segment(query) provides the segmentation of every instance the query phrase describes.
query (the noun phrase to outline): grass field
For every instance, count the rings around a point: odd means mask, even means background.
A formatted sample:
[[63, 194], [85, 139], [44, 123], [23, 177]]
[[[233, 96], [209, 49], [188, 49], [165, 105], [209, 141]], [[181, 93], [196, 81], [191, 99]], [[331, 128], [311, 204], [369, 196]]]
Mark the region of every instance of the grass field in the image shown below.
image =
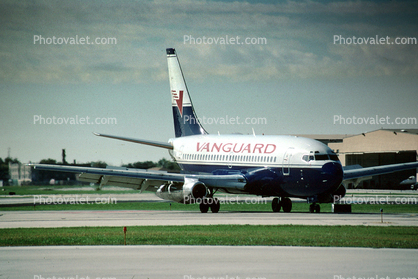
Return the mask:
[[[258, 225], [213, 225], [209, 226], [159, 226], [127, 227], [127, 245], [264, 245], [287, 246], [318, 246], [392, 248], [418, 248], [418, 227], [376, 227], [354, 226], [315, 226], [281, 225], [264, 226]], [[33, 246], [56, 245], [124, 245], [123, 227], [80, 227], [76, 228], [50, 228], [0, 229], [0, 246]]]
[[[201, 226], [160, 226], [128, 227], [127, 238], [127, 245], [268, 245], [291, 246], [324, 246], [347, 247], [400, 248], [418, 248], [418, 227], [400, 227], [390, 226], [386, 227], [364, 226], [316, 226], [282, 225], [265, 226], [257, 225], [223, 225]], [[80, 227], [78, 228], [35, 228], [13, 229], [0, 229], [0, 246], [77, 245], [123, 245], [124, 241], [122, 227]], [[26, 206], [0, 207], [0, 211], [19, 210], [33, 211], [86, 210], [156, 210], [199, 211], [199, 205], [188, 205], [161, 201], [163, 202], [123, 202], [99, 204], [94, 203], [86, 204], [61, 204]], [[8, 187], [0, 193], [4, 195], [9, 191], [13, 191], [18, 195], [28, 195], [28, 200], [32, 200], [31, 195], [76, 194], [122, 194], [139, 193], [134, 190], [107, 190], [95, 191], [93, 187], [87, 187], [81, 190], [68, 190], [68, 186], [42, 187], [27, 186], [27, 187]], [[418, 213], [418, 205], [412, 204], [352, 204], [352, 213], [379, 213], [381, 208], [386, 213]], [[252, 212], [271, 212], [271, 203], [248, 204], [244, 203], [234, 203], [232, 204], [221, 204], [221, 211]], [[292, 212], [308, 212], [309, 204], [294, 202]], [[331, 212], [331, 204], [321, 204], [321, 212]]]

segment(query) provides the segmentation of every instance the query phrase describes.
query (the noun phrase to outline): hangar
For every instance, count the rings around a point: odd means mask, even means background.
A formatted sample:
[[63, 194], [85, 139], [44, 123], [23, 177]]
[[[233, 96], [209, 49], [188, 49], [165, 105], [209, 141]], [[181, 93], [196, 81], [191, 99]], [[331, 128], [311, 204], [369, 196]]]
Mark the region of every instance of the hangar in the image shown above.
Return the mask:
[[[326, 141], [321, 140], [337, 153], [343, 166], [359, 165], [365, 167], [418, 161], [418, 129], [382, 129], [361, 134], [343, 137], [336, 135], [335, 137], [329, 136]], [[412, 176], [418, 177], [418, 169], [414, 169], [380, 176], [375, 176], [371, 179], [360, 182], [357, 188], [382, 189], [400, 189], [400, 182]], [[347, 185], [351, 188], [355, 185]]]

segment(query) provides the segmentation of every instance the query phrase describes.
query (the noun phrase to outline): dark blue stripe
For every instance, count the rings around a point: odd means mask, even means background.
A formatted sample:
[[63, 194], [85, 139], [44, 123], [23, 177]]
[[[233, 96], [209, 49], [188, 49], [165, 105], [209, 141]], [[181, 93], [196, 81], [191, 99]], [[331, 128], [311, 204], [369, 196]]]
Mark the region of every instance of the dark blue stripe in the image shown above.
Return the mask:
[[194, 112], [193, 108], [188, 106], [189, 107], [183, 107], [183, 115], [180, 114], [178, 107], [173, 107], [173, 114], [175, 134], [175, 137], [179, 137], [203, 134], [208, 134], [200, 124]]
[[[290, 175], [283, 175], [282, 167], [263, 168], [251, 166], [233, 166], [230, 168], [224, 164], [215, 165], [199, 164], [183, 164], [179, 163], [182, 169], [188, 172], [204, 172], [221, 175], [241, 173], [247, 180], [246, 192], [257, 195], [296, 197], [304, 198], [319, 195], [331, 194], [337, 189], [341, 182], [342, 177], [324, 174], [322, 169], [295, 167], [289, 169]], [[325, 178], [328, 183], [322, 183]]]

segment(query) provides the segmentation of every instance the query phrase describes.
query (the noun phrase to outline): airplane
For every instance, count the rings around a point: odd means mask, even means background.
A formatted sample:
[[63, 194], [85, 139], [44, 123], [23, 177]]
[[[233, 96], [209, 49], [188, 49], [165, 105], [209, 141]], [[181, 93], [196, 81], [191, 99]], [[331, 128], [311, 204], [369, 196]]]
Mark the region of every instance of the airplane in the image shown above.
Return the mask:
[[157, 196], [163, 199], [188, 204], [198, 203], [202, 213], [212, 212], [217, 213], [220, 209], [220, 201], [214, 197], [214, 193], [221, 192], [231, 194], [248, 194], [274, 198], [271, 203], [273, 212], [291, 212], [292, 206], [291, 198], [305, 199], [310, 205], [309, 212], [320, 212], [320, 203], [332, 203], [344, 197], [348, 183], [357, 183], [374, 175], [379, 175], [418, 167], [418, 162], [363, 168], [359, 166], [344, 169], [337, 155], [328, 146], [314, 139], [294, 136], [274, 135], [245, 135], [233, 134], [229, 135], [209, 134], [201, 124], [195, 112], [175, 48], [166, 48], [175, 137], [164, 142], [93, 133], [97, 136], [157, 147], [167, 149], [170, 155], [182, 169], [182, 173], [174, 173], [125, 168], [97, 168], [56, 165], [32, 164], [36, 169], [79, 173], [79, 180], [99, 184], [99, 188], [106, 185], [129, 187], [142, 191], [149, 190], [154, 191]]

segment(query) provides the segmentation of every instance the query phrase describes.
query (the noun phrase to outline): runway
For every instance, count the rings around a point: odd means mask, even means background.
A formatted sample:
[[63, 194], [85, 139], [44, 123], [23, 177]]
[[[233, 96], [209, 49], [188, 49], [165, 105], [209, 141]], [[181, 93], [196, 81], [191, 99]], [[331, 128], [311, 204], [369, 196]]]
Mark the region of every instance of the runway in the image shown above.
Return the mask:
[[200, 225], [233, 224], [243, 225], [247, 224], [254, 225], [284, 225], [288, 224], [297, 225], [345, 225], [384, 226], [418, 226], [418, 214], [384, 214], [382, 224], [380, 214], [368, 214], [358, 213], [344, 214], [322, 213], [317, 214], [313, 213], [289, 213], [257, 212], [220, 212], [216, 214], [210, 213], [205, 214], [195, 211], [152, 211], [130, 210], [110, 211], [0, 211], [0, 228], [58, 227], [107, 226], [143, 226], [166, 225]]
[[417, 266], [418, 250], [408, 249], [333, 248], [310, 247], [222, 246], [54, 246], [50, 247], [0, 247], [0, 278], [31, 278], [35, 279], [48, 278], [70, 278], [79, 279], [83, 278], [132, 279], [144, 278], [213, 279], [233, 279], [256, 278], [260, 279], [291, 278], [351, 279], [367, 278], [374, 279], [417, 278]]
[[[418, 249], [382, 249], [319, 247], [242, 246], [53, 246], [48, 247], [0, 247], [0, 278], [66, 279], [70, 278], [79, 279], [108, 278], [106, 279], [143, 278], [218, 279], [269, 278], [311, 278], [352, 279], [367, 278], [374, 279], [417, 278], [418, 270], [416, 263], [418, 256]], [[379, 214], [288, 213], [258, 212], [234, 212], [222, 211], [216, 214], [210, 213], [205, 214], [195, 211], [157, 211], [129, 210], [83, 211], [0, 211], [0, 228], [111, 226], [196, 225], [230, 224], [275, 225], [288, 224], [317, 225], [409, 226], [418, 226], [418, 214], [384, 214], [383, 224]]]

